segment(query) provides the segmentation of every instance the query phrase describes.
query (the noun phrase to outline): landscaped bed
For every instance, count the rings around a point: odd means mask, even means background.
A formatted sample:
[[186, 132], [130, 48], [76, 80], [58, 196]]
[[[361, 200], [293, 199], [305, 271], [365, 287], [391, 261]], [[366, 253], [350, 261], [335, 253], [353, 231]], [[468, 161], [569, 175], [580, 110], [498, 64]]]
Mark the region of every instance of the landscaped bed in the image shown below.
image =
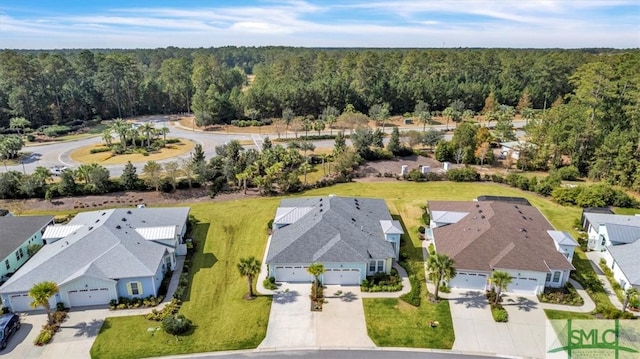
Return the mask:
[[548, 303], [565, 305], [580, 306], [584, 304], [582, 297], [578, 294], [576, 290], [570, 283], [566, 283], [565, 287], [557, 288], [545, 288], [544, 292], [538, 296], [539, 300], [544, 303]]
[[402, 281], [396, 269], [392, 267], [390, 274], [382, 273], [377, 273], [372, 276], [368, 276], [366, 280], [363, 280], [360, 287], [362, 292], [394, 292], [402, 290]]

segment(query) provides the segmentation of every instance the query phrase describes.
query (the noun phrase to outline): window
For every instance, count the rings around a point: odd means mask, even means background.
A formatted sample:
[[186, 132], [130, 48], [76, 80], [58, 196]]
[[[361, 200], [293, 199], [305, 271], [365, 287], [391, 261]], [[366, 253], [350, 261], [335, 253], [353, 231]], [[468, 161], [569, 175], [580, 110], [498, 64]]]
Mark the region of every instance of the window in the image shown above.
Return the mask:
[[378, 263], [377, 268], [377, 272], [384, 272], [384, 262], [383, 260], [379, 260]]
[[19, 250], [20, 256], [23, 257], [24, 255], [22, 247], [20, 247]]
[[7, 270], [11, 269], [10, 268], [10, 263], [8, 259], [6, 260], [5, 261], [5, 265]]
[[551, 281], [552, 274], [551, 273], [547, 273], [546, 276], [546, 280], [544, 281], [549, 282]]
[[551, 280], [555, 283], [558, 283], [560, 281], [561, 273], [560, 271], [555, 271], [553, 275], [553, 280]]
[[141, 294], [139, 292], [138, 283], [134, 283], [136, 282], [132, 283], [131, 284], [131, 290], [133, 295], [137, 295]]
[[369, 264], [369, 272], [375, 272], [376, 268], [376, 261], [374, 260], [375, 261], [370, 261]]

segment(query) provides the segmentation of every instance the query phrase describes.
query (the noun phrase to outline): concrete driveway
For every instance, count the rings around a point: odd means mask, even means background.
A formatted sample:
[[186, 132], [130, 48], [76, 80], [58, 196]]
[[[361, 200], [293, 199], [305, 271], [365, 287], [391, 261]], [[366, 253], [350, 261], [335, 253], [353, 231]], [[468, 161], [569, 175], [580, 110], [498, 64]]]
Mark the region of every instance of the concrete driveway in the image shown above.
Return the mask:
[[[329, 286], [324, 292], [327, 299], [322, 312], [310, 312], [310, 284], [294, 284], [286, 283], [274, 294], [266, 337], [257, 349], [283, 349], [329, 347], [352, 348], [371, 348], [376, 347], [367, 335], [362, 301], [359, 287], [349, 287]], [[340, 296], [334, 295], [339, 289], [343, 292]]]
[[545, 333], [546, 317], [536, 297], [532, 295], [521, 295], [509, 294], [503, 298], [503, 305], [509, 314], [509, 321], [505, 323], [496, 323], [492, 317], [489, 304], [483, 292], [463, 290], [453, 290], [448, 294], [456, 339], [452, 349], [464, 352], [482, 353], [537, 358], [543, 358], [545, 351]]

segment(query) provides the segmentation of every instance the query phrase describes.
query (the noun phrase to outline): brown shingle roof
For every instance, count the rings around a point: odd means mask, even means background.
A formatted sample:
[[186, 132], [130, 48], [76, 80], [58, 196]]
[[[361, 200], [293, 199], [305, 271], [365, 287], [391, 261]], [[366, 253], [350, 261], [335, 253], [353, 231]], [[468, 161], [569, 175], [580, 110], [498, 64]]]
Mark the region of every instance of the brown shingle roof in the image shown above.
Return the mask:
[[553, 230], [552, 226], [535, 207], [495, 201], [462, 202], [456, 201], [429, 201], [429, 211], [452, 211], [470, 213], [456, 223], [433, 229], [436, 250], [449, 256], [454, 260], [458, 269], [489, 271], [495, 268], [547, 272], [551, 269], [558, 270], [575, 269], [565, 257], [556, 250], [554, 243], [547, 230]]

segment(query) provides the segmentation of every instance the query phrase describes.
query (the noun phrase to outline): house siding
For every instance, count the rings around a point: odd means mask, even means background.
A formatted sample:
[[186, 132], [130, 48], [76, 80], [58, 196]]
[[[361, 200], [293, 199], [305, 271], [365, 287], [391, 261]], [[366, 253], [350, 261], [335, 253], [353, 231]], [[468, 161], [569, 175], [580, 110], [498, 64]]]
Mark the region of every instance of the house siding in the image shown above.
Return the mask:
[[[149, 296], [156, 296], [157, 294], [158, 286], [156, 286], [155, 277], [157, 276], [157, 272], [154, 276], [150, 277], [140, 277], [122, 278], [118, 280], [117, 284], [117, 288], [118, 296], [122, 297], [133, 298], [143, 298]], [[129, 295], [127, 284], [132, 282], [138, 282], [142, 283], [142, 292], [137, 295]]]
[[385, 239], [390, 242], [395, 243], [395, 258], [396, 260], [399, 258], [399, 254], [401, 235], [399, 234], [387, 234], [385, 235]]
[[[335, 262], [322, 262], [325, 269], [350, 268], [355, 268], [359, 269], [360, 273], [360, 280], [366, 279], [367, 273], [367, 267], [368, 263], [348, 262], [337, 263]], [[269, 266], [269, 277], [276, 277], [275, 266], [309, 266], [311, 263], [271, 263]], [[389, 274], [390, 267], [387, 263], [391, 261], [391, 259], [387, 259], [385, 263], [385, 271]], [[322, 275], [320, 278], [321, 282], [323, 280]]]
[[[0, 278], [1, 278], [10, 273], [13, 273], [25, 263], [29, 259], [28, 250], [29, 245], [33, 244], [44, 245], [41, 230], [39, 230], [25, 240], [21, 245], [15, 248], [9, 255], [2, 259], [2, 262], [0, 262]], [[17, 260], [16, 254], [21, 248], [23, 254], [21, 258]], [[6, 263], [7, 259], [9, 262], [9, 267], [7, 270]]]
[[[538, 284], [535, 290], [535, 293], [538, 294], [544, 291], [547, 272], [530, 271], [524, 270], [502, 269], [495, 269], [504, 271], [508, 273], [515, 278], [535, 278]], [[560, 286], [564, 285], [564, 282], [566, 282], [568, 275], [563, 271], [562, 277], [560, 281]], [[512, 288], [508, 285], [506, 291], [509, 292]]]
[[605, 259], [607, 264], [607, 267], [611, 269], [613, 266], [612, 273], [613, 271], [613, 276], [617, 283], [620, 284], [623, 289], [624, 290], [628, 289], [632, 287], [629, 280], [619, 266], [614, 260], [609, 251], [605, 249], [601, 254], [601, 257]]

